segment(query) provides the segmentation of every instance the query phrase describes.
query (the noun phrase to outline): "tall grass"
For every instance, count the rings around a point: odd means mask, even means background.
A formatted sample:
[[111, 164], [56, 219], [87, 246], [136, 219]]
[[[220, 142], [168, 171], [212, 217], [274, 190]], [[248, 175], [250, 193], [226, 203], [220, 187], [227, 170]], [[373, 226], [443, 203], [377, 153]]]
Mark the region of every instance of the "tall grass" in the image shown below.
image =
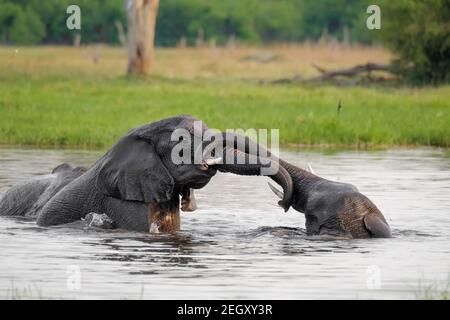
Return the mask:
[[427, 281], [422, 278], [419, 280], [419, 284], [417, 289], [415, 292], [415, 298], [418, 300], [449, 300], [450, 296], [450, 277], [445, 281]]
[[44, 298], [42, 294], [42, 291], [40, 287], [39, 287], [35, 284], [30, 284], [25, 287], [20, 287], [20, 288], [15, 286], [14, 282], [12, 282], [10, 287], [7, 290], [5, 299], [8, 300], [40, 300]]
[[[255, 47], [219, 48], [157, 48], [156, 53], [156, 62], [153, 72], [154, 76], [172, 79], [212, 79], [217, 80], [262, 79], [269, 80], [300, 75], [306, 77], [313, 76], [318, 74], [314, 64], [327, 69], [346, 67], [369, 62], [387, 63], [391, 55], [385, 50], [377, 48], [358, 46], [347, 48], [322, 46], [311, 44], [303, 45], [283, 45], [261, 48]], [[43, 47], [0, 47], [0, 78], [13, 80], [19, 75], [34, 79], [42, 77], [89, 77], [93, 79], [115, 78], [124, 74], [127, 66], [127, 52], [124, 48], [109, 47], [101, 45], [80, 48], [47, 46]], [[264, 64], [246, 57], [256, 56], [269, 53], [275, 57]], [[94, 63], [94, 57], [98, 57], [98, 64]]]

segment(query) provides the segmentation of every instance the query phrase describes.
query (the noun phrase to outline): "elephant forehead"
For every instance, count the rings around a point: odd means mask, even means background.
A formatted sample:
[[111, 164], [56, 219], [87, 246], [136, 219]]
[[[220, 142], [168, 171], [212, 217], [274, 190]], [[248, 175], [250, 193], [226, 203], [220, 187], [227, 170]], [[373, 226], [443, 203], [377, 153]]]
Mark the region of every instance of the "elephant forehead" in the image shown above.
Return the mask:
[[177, 129], [182, 129], [187, 130], [190, 134], [198, 136], [202, 136], [204, 131], [208, 130], [208, 128], [204, 122], [194, 117], [186, 115], [180, 116], [172, 117], [153, 122], [134, 129], [131, 132], [131, 134], [135, 134], [141, 137], [146, 138], [151, 138], [163, 132], [171, 132]]
[[194, 118], [192, 119], [183, 121], [180, 125], [181, 128], [185, 128], [188, 132], [195, 136], [202, 137], [204, 132], [208, 130], [209, 129], [205, 123], [202, 121]]

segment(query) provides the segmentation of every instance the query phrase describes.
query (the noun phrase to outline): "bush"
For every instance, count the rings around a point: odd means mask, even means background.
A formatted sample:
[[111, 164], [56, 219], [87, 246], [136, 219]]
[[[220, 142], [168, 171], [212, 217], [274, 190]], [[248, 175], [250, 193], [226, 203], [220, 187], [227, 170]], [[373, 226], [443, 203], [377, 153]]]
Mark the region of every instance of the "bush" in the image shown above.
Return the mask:
[[446, 0], [398, 0], [392, 1], [384, 0], [380, 6], [382, 14], [382, 30], [381, 35], [382, 39], [397, 55], [393, 62], [393, 69], [408, 81], [417, 84], [436, 83], [448, 83], [450, 79], [450, 1]]
[[41, 41], [45, 34], [45, 28], [38, 16], [32, 11], [28, 9], [23, 11], [20, 6], [13, 4], [7, 3], [2, 5], [2, 9], [0, 12], [0, 34], [3, 38], [2, 40], [7, 43], [26, 44], [34, 44]]

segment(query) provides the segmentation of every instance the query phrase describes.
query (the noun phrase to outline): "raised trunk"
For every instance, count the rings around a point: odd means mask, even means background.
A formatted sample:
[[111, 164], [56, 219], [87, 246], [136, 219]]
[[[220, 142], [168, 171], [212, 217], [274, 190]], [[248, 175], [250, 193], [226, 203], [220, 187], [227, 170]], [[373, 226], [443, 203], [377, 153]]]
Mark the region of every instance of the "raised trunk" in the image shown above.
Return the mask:
[[149, 74], [153, 63], [155, 31], [156, 21], [159, 4], [159, 0], [127, 0], [126, 4], [128, 12], [128, 26], [129, 48], [129, 53], [128, 74], [139, 74], [144, 75]]
[[279, 159], [280, 166], [284, 168], [291, 176], [293, 182], [294, 190], [292, 199], [292, 203], [296, 203], [296, 210], [305, 213], [306, 205], [311, 192], [314, 187], [319, 183], [325, 179], [319, 177], [301, 168], [291, 164], [281, 159]]
[[[226, 132], [228, 133], [222, 133], [222, 138], [224, 142], [224, 146], [238, 150], [246, 154], [258, 157], [269, 158], [273, 161], [278, 161], [281, 170], [282, 169], [290, 175], [293, 185], [293, 191], [290, 197], [290, 201], [287, 205], [295, 203], [299, 206], [297, 210], [304, 212], [306, 203], [311, 189], [321, 181], [325, 179], [319, 177], [305, 170], [276, 157], [268, 150], [255, 142], [248, 137], [239, 135], [234, 133]], [[285, 191], [284, 193], [283, 202], [288, 200]]]

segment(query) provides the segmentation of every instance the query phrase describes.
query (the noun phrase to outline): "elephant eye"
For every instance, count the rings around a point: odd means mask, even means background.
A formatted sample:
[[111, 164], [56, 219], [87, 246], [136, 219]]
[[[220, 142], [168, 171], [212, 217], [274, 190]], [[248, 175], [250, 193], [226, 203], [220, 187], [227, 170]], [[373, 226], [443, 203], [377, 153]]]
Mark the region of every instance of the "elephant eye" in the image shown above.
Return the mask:
[[179, 156], [182, 157], [183, 157], [184, 153], [184, 151], [182, 148], [179, 153]]

